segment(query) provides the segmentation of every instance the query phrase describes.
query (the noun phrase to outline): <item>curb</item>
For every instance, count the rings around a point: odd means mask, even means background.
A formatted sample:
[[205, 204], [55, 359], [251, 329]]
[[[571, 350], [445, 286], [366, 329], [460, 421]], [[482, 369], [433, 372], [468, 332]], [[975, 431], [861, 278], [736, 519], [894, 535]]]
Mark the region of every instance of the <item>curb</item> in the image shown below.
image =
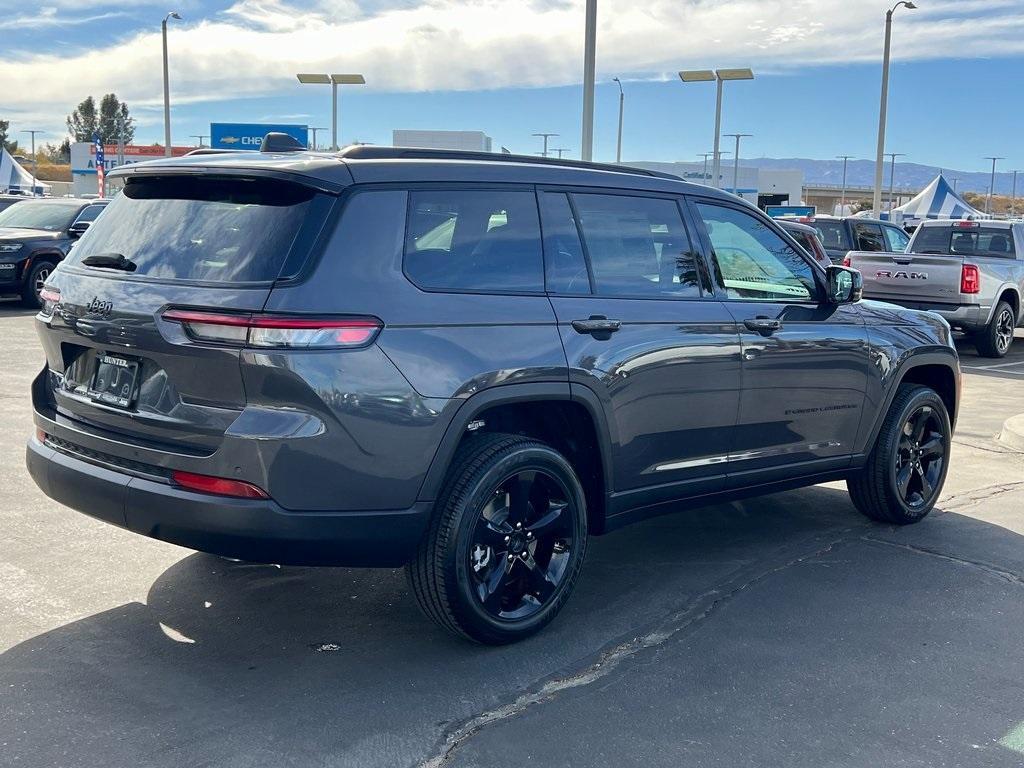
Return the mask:
[[997, 439], [1002, 443], [1015, 450], [1024, 452], [1024, 414], [1019, 414], [1006, 420], [1000, 433]]

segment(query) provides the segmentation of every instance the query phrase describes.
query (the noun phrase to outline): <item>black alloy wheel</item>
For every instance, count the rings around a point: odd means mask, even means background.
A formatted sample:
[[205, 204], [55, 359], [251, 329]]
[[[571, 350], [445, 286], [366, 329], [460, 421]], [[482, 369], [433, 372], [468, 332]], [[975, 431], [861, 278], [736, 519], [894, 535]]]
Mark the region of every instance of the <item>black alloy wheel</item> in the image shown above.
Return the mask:
[[468, 554], [474, 592], [486, 612], [497, 619], [522, 619], [537, 613], [549, 601], [565, 578], [574, 547], [574, 520], [578, 512], [570, 500], [570, 495], [559, 479], [541, 468], [526, 468], [501, 481], [480, 510]]
[[912, 413], [904, 424], [895, 459], [895, 479], [897, 490], [904, 502], [912, 509], [921, 507], [932, 501], [939, 487], [946, 460], [946, 449], [942, 421], [937, 411], [929, 405], [923, 405]]
[[1008, 306], [1004, 305], [995, 320], [995, 341], [996, 349], [1000, 356], [1006, 355], [1013, 341], [1015, 321], [1012, 309]]

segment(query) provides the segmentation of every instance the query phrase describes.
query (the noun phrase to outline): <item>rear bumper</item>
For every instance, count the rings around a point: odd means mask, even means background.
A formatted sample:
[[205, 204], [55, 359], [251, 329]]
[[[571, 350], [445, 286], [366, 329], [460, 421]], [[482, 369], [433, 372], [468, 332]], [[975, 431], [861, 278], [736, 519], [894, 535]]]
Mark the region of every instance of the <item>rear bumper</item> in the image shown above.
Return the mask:
[[332, 565], [382, 567], [397, 567], [409, 561], [427, 526], [432, 503], [419, 502], [409, 509], [335, 512], [288, 512], [271, 500], [237, 499], [193, 492], [172, 485], [111, 470], [51, 448], [33, 437], [27, 445], [27, 467], [36, 484], [52, 499], [95, 518], [147, 536], [197, 550], [248, 561], [296, 565]]
[[894, 304], [910, 309], [929, 311], [940, 315], [954, 328], [969, 330], [978, 330], [986, 326], [990, 308], [976, 304], [957, 304], [915, 301], [906, 299], [872, 295], [867, 298]]

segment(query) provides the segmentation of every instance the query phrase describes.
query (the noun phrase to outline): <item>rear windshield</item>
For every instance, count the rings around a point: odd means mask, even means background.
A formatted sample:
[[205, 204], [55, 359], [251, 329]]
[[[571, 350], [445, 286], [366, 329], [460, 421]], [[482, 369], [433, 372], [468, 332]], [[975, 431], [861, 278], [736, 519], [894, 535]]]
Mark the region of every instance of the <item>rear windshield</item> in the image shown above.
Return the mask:
[[831, 221], [818, 219], [812, 225], [817, 231], [819, 237], [825, 248], [840, 250], [851, 250], [848, 234], [843, 223], [839, 221]]
[[182, 178], [132, 179], [72, 249], [69, 264], [87, 269], [104, 269], [80, 264], [90, 256], [120, 255], [135, 265], [130, 274], [161, 279], [236, 283], [272, 281], [278, 277], [315, 193], [299, 185], [268, 179], [198, 179]]
[[11, 227], [38, 229], [49, 231], [60, 231], [68, 228], [82, 207], [81, 203], [66, 203], [20, 201], [3, 210], [0, 214], [0, 228]]
[[923, 254], [1014, 258], [1015, 254], [1012, 233], [1009, 228], [986, 227], [982, 226], [966, 228], [955, 226], [939, 226], [937, 227], [921, 227], [914, 241], [913, 252]]

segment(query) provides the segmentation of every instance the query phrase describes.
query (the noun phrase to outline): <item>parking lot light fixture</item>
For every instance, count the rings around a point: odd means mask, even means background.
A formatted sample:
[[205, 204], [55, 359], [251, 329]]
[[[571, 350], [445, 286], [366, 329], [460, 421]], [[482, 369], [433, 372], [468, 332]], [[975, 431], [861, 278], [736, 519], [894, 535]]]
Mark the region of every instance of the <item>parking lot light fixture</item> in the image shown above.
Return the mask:
[[1015, 206], [1016, 202], [1017, 180], [1017, 176], [1020, 171], [1018, 170], [1013, 170], [1012, 192], [1011, 197], [1010, 215], [1012, 219], [1016, 216]]
[[175, 11], [170, 11], [161, 22], [162, 39], [163, 77], [164, 115], [165, 139], [164, 155], [169, 158], [172, 154], [171, 147], [170, 108], [169, 93], [168, 48], [167, 28], [169, 19], [181, 20], [181, 16]]
[[987, 156], [983, 159], [992, 160], [992, 165], [990, 183], [986, 204], [986, 213], [992, 214], [994, 205], [993, 199], [995, 182], [996, 164], [998, 160], [1005, 159], [1004, 157]]
[[918, 8], [915, 4], [906, 0], [901, 0], [886, 12], [880, 104], [875, 169], [875, 180], [873, 194], [873, 213], [878, 217], [881, 207], [881, 195], [883, 172], [883, 162], [885, 139], [889, 72], [892, 19], [894, 12], [902, 6], [910, 10]]
[[34, 129], [21, 130], [21, 133], [28, 133], [31, 137], [31, 149], [32, 171], [32, 188], [31, 192], [32, 196], [36, 196], [37, 178], [37, 160], [35, 148], [35, 136], [40, 133], [44, 133], [45, 131]]
[[719, 187], [722, 154], [720, 150], [721, 119], [722, 107], [723, 82], [727, 80], [754, 80], [754, 74], [750, 68], [733, 68], [731, 69], [703, 70], [685, 70], [678, 73], [683, 83], [717, 81], [716, 105], [714, 139], [713, 186]]
[[890, 176], [889, 199], [889, 207], [890, 221], [893, 208], [894, 208], [894, 185], [895, 159], [898, 157], [907, 156], [903, 153], [887, 153], [887, 156], [890, 157]]
[[539, 132], [537, 133], [533, 133], [532, 136], [542, 138], [543, 142], [543, 149], [540, 155], [545, 158], [549, 156], [549, 150], [548, 146], [549, 142], [549, 138], [557, 137], [561, 134], [553, 133], [547, 133]]
[[735, 133], [737, 134], [725, 134], [729, 137], [735, 138], [734, 169], [733, 187], [732, 191], [734, 195], [739, 195], [738, 188], [739, 151], [741, 138], [754, 136], [752, 134]]
[[853, 158], [850, 156], [845, 156], [837, 156], [837, 159], [843, 160], [842, 186], [840, 208], [840, 215], [845, 216], [846, 192], [847, 184], [847, 172], [848, 160]]
[[328, 84], [332, 86], [332, 151], [338, 151], [338, 85], [360, 85], [366, 82], [364, 76], [356, 73], [342, 74], [300, 73], [297, 78], [301, 84]]
[[310, 127], [306, 130], [311, 133], [312, 137], [311, 145], [309, 149], [316, 151], [318, 145], [317, 142], [317, 132], [325, 129], [321, 127]]
[[624, 92], [620, 78], [616, 77], [612, 80], [617, 83], [619, 90], [619, 101], [618, 126], [616, 152], [616, 164], [621, 163], [622, 138], [623, 126], [624, 96]]

